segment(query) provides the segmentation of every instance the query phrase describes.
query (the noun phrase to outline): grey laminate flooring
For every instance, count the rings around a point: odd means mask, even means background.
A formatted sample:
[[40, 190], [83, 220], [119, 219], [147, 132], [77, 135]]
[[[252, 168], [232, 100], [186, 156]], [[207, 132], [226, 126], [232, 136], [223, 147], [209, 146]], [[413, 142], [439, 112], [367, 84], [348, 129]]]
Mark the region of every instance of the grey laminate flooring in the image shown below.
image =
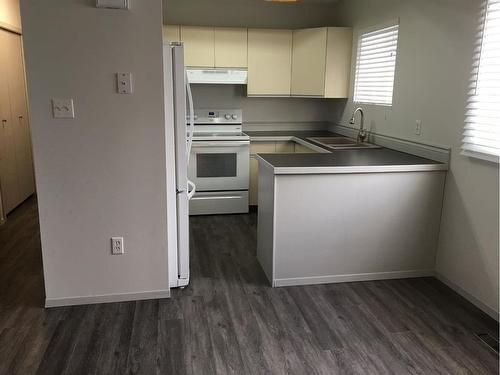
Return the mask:
[[192, 264], [192, 283], [187, 289], [174, 291], [172, 299], [48, 309], [43, 309], [43, 286], [36, 202], [33, 197], [13, 213], [5, 226], [0, 227], [0, 374], [273, 374], [498, 374], [498, 356], [473, 334], [479, 332], [498, 337], [498, 324], [433, 278], [336, 284], [272, 289], [268, 285], [255, 257], [256, 239], [256, 214], [191, 218]]

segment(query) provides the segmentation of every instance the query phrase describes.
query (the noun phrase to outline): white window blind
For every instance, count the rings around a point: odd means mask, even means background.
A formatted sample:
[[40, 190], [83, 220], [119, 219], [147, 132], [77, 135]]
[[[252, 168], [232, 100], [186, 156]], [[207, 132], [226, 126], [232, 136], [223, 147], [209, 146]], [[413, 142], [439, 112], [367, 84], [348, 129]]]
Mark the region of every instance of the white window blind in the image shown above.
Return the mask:
[[474, 58], [466, 112], [465, 127], [463, 137], [462, 154], [498, 162], [500, 154], [500, 0], [485, 1], [480, 16], [480, 20], [474, 53]]
[[396, 60], [398, 37], [399, 25], [392, 26], [361, 34], [358, 41], [357, 58], [356, 63], [354, 93], [354, 102], [392, 106], [394, 80]]

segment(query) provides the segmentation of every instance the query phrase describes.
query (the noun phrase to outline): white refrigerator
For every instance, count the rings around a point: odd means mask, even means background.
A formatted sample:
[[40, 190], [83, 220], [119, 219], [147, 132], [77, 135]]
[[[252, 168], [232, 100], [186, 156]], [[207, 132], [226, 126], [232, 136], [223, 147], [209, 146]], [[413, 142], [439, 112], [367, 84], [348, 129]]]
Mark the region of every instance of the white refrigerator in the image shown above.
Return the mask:
[[167, 212], [167, 225], [168, 247], [169, 281], [170, 287], [185, 287], [189, 282], [189, 199], [193, 196], [195, 189], [194, 184], [188, 180], [188, 166], [194, 128], [194, 110], [190, 87], [187, 81], [184, 63], [184, 53], [182, 43], [171, 43], [163, 45], [164, 75], [165, 120], [166, 162]]

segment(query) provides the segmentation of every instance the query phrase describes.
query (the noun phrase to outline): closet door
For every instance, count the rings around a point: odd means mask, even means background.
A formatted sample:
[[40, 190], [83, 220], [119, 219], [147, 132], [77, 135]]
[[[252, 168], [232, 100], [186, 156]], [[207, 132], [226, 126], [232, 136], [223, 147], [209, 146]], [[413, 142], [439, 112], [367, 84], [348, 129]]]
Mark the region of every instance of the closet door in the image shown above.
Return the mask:
[[0, 78], [0, 109], [0, 181], [2, 193], [2, 201], [5, 214], [11, 211], [20, 201], [19, 189], [17, 176], [16, 153], [14, 131], [11, 113], [11, 108], [9, 92], [9, 84], [7, 79], [3, 79], [3, 77], [9, 77], [10, 73], [9, 71], [10, 45], [10, 35], [11, 33], [0, 29]]
[[27, 104], [26, 87], [21, 37], [19, 35], [10, 33], [9, 38], [9, 57], [8, 61], [9, 67], [9, 93], [11, 112], [11, 117], [15, 148], [16, 164], [20, 201], [24, 200], [34, 193], [35, 188], [32, 158], [31, 141]]

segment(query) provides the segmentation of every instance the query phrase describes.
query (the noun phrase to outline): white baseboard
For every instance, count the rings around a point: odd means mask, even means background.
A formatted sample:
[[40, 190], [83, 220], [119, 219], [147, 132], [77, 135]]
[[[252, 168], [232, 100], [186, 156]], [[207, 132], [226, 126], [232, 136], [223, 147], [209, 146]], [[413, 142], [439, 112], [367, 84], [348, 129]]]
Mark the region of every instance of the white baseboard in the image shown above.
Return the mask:
[[131, 293], [114, 294], [104, 295], [86, 296], [62, 298], [46, 298], [45, 303], [45, 307], [49, 308], [52, 307], [56, 307], [91, 304], [107, 303], [131, 301], [141, 300], [156, 299], [170, 298], [170, 290], [157, 290], [159, 291], [154, 291]]
[[459, 286], [438, 272], [436, 271], [434, 275], [438, 280], [442, 282], [457, 293], [474, 305], [492, 318], [499, 322], [500, 313], [493, 308], [487, 305]]
[[406, 278], [425, 277], [434, 276], [434, 270], [410, 270], [408, 271], [380, 272], [374, 273], [349, 274], [341, 275], [331, 275], [307, 277], [276, 279], [273, 282], [273, 286], [277, 287], [307, 285], [348, 282], [363, 281]]

